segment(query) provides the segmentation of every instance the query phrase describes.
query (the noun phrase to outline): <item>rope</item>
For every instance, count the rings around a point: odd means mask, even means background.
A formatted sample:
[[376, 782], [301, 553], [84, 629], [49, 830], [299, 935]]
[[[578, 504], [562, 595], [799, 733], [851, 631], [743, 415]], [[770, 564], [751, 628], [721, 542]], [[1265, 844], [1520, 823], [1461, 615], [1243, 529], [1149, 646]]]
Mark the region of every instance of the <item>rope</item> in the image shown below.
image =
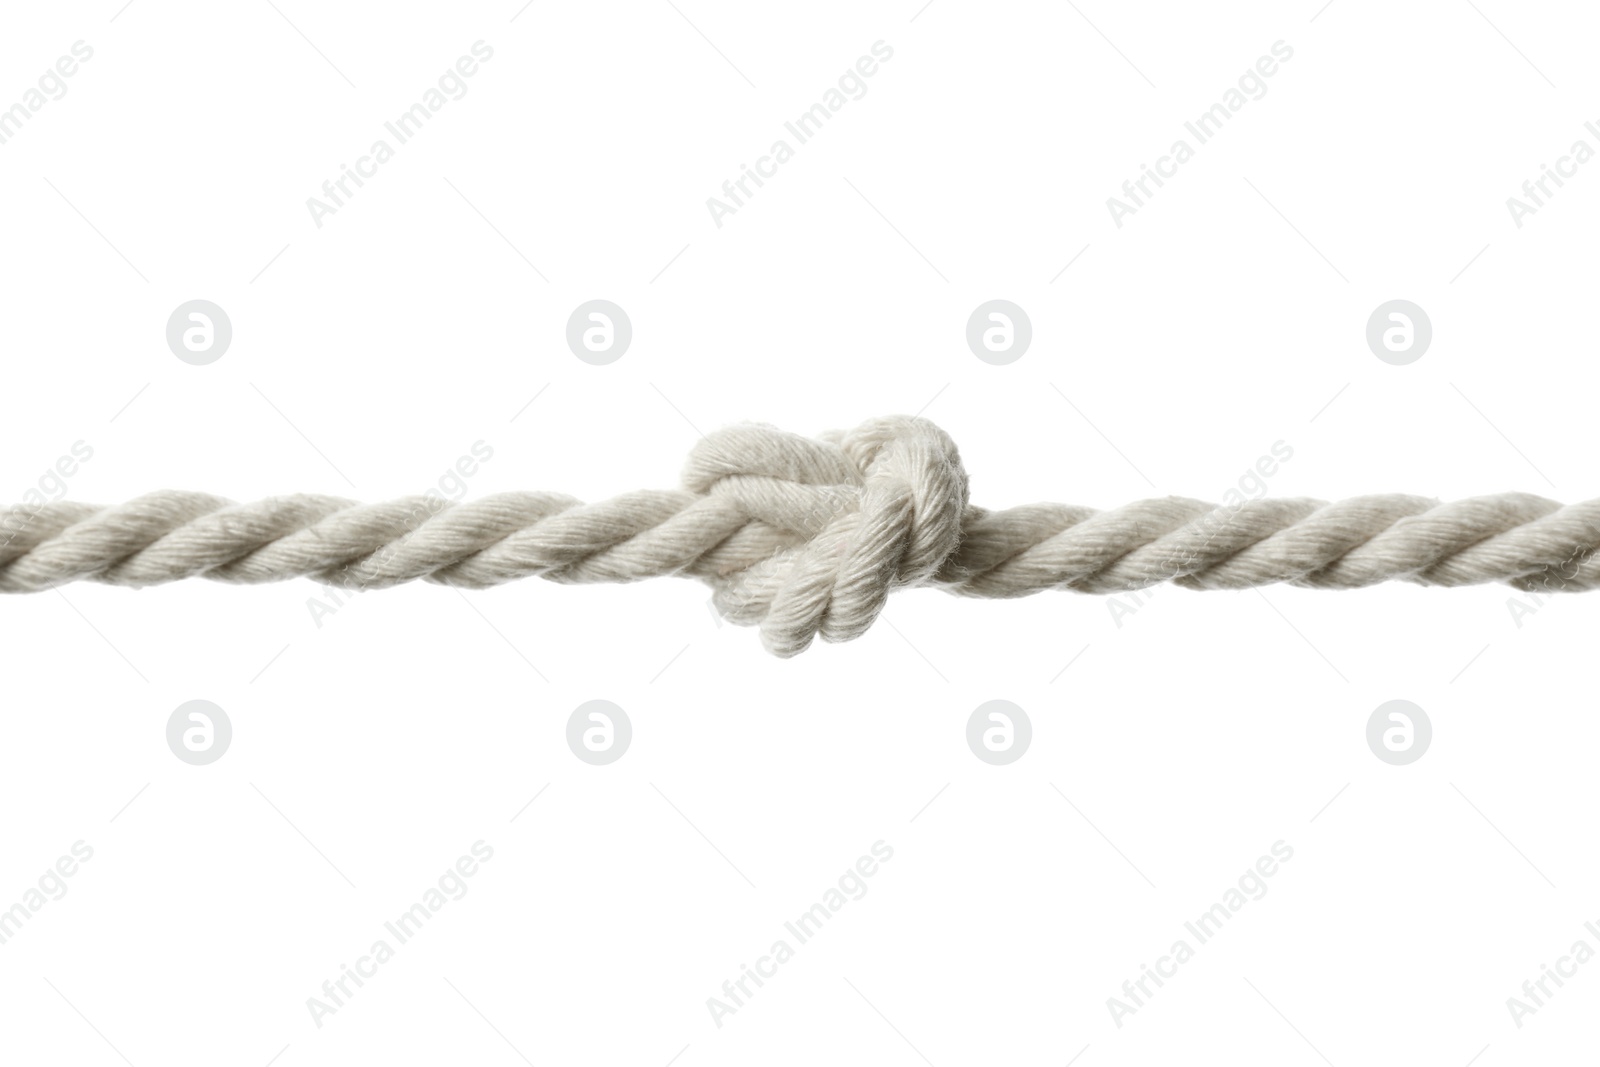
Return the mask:
[[161, 490], [110, 508], [62, 501], [0, 512], [0, 592], [32, 592], [83, 579], [136, 587], [197, 577], [247, 584], [306, 576], [340, 587], [379, 588], [419, 579], [478, 589], [533, 575], [562, 583], [625, 582], [666, 575], [699, 577], [713, 588], [716, 607], [733, 622], [760, 625], [766, 648], [781, 657], [798, 654], [816, 638], [849, 641], [869, 629], [895, 587], [933, 585], [964, 596], [1006, 599], [1055, 588], [1102, 595], [1170, 582], [1193, 589], [1238, 589], [1275, 583], [1330, 589], [1358, 588], [1394, 579], [1444, 587], [1502, 581], [1525, 591], [1576, 591], [1600, 586], [1600, 500], [1565, 506], [1530, 494], [1508, 493], [1445, 503], [1408, 495], [1361, 496], [1334, 503], [1308, 499], [1256, 500], [1224, 507], [1177, 497], [1144, 500], [1108, 511], [1050, 503], [990, 511], [969, 504], [967, 476], [955, 445], [939, 427], [921, 418], [886, 417], [814, 440], [753, 423], [706, 436], [691, 453], [680, 490], [634, 492], [592, 505], [555, 493], [511, 491], [460, 504], [420, 495], [372, 505], [320, 495], [291, 495], [242, 504], [202, 493]]

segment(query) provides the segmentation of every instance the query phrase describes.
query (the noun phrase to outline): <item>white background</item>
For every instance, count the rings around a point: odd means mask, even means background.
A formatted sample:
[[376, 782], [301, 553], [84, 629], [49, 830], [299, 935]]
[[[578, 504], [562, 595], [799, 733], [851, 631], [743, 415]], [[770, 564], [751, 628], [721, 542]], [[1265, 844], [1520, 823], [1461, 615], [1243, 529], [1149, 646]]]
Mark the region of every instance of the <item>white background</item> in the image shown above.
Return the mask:
[[[0, 107], [15, 103], [79, 39], [94, 56], [0, 151], [5, 349], [0, 490], [17, 502], [77, 440], [94, 448], [65, 497], [104, 505], [167, 486], [245, 499], [301, 490], [375, 500], [426, 490], [480, 439], [494, 449], [467, 494], [543, 487], [595, 500], [636, 487], [671, 487], [699, 432], [750, 418], [808, 434], [919, 410], [957, 439], [982, 506], [1053, 500], [1107, 507], [1167, 492], [1217, 500], [1278, 440], [1294, 448], [1267, 491], [1322, 499], [1393, 490], [1448, 499], [1516, 489], [1570, 502], [1600, 495], [1592, 432], [1597, 162], [1516, 228], [1505, 202], [1600, 119], [1594, 13], [1578, 3], [1109, 4], [571, 2], [337, 5], [115, 1], [8, 7], [0, 48]], [[1152, 594], [1141, 603], [1058, 594], [994, 603], [910, 590], [862, 640], [776, 661], [750, 631], [717, 623], [696, 583], [600, 588], [527, 583], [466, 595], [428, 583], [362, 595], [316, 625], [311, 582], [241, 588], [198, 581], [139, 591], [88, 585], [0, 600], [5, 680], [0, 906], [10, 906], [77, 840], [95, 855], [0, 951], [0, 1059], [73, 1064], [596, 1063], [1067, 1063], [1478, 1064], [1572, 1062], [1591, 1051], [1600, 965], [1587, 966], [1518, 1029], [1505, 1003], [1600, 920], [1600, 865], [1592, 854], [1593, 626], [1600, 599], [1558, 599], [1514, 619], [1507, 588]], [[704, 204], [881, 39], [895, 54], [826, 128], [719, 229]], [[715, 1026], [705, 1005], [879, 839], [895, 856], [740, 1012]], [[305, 1005], [480, 838], [495, 858], [320, 1029]], [[1105, 204], [1281, 39], [1294, 58], [1121, 229]], [[321, 229], [305, 205], [480, 39], [494, 58]], [[1295, 856], [1148, 1004], [1117, 1027], [1106, 1005], [1280, 839]], [[590, 367], [565, 348], [567, 315], [597, 296], [628, 310], [635, 340], [616, 364]], [[963, 340], [972, 308], [1000, 296], [1029, 311], [1034, 344], [1011, 366], [980, 363]], [[1035, 738], [1020, 762], [991, 768], [966, 749], [966, 717], [995, 697], [1027, 709]], [[219, 763], [191, 768], [166, 749], [167, 716], [195, 697], [226, 708], [235, 738]], [[227, 309], [235, 339], [216, 364], [189, 367], [165, 347], [167, 315], [195, 297]], [[564, 743], [570, 711], [596, 697], [626, 708], [635, 740], [615, 765], [588, 767]], [[1382, 364], [1363, 340], [1368, 314], [1394, 297], [1427, 309], [1435, 340], [1412, 366]], [[1435, 740], [1416, 764], [1392, 768], [1366, 749], [1367, 716], [1396, 697], [1427, 709]]]

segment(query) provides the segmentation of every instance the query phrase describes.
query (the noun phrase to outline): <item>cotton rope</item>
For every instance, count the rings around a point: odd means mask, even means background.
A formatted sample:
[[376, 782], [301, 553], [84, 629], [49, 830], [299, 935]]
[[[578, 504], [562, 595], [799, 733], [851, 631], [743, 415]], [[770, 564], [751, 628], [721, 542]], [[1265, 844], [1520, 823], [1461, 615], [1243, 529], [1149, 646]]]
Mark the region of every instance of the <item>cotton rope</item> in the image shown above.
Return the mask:
[[34, 592], [81, 579], [137, 587], [196, 577], [248, 584], [306, 576], [340, 587], [373, 589], [418, 579], [477, 589], [532, 576], [570, 583], [627, 581], [681, 574], [706, 580], [724, 618], [760, 627], [765, 647], [779, 657], [801, 653], [815, 637], [844, 642], [868, 630], [895, 587], [931, 585], [965, 596], [1008, 599], [1054, 588], [1103, 595], [1171, 582], [1194, 589], [1238, 589], [1276, 583], [1331, 589], [1358, 588], [1394, 579], [1444, 587], [1502, 581], [1523, 590], [1576, 591], [1600, 585], [1600, 500], [1568, 505], [1518, 492], [1445, 503], [1410, 495], [1370, 495], [1330, 503], [1309, 499], [1261, 499], [1220, 506], [1178, 497], [1144, 500], [1106, 511], [1046, 502], [992, 512], [969, 504], [967, 475], [951, 437], [929, 420], [895, 415], [813, 439], [758, 424], [737, 425], [706, 436], [691, 452], [679, 490], [641, 490], [592, 505], [549, 492], [506, 492], [459, 504], [421, 495], [371, 505], [322, 495], [286, 495], [243, 504], [197, 492], [159, 491], [110, 508], [64, 501], [6, 509], [0, 524], [0, 592]]

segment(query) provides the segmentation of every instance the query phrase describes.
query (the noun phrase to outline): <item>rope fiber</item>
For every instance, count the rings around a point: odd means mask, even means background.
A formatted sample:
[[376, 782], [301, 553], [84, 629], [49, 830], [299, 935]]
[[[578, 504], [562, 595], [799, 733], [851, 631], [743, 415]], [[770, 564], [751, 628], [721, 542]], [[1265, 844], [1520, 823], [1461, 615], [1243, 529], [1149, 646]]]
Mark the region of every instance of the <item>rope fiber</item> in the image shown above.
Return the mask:
[[896, 587], [932, 585], [966, 597], [1009, 598], [1056, 588], [1103, 595], [1169, 582], [1195, 589], [1239, 589], [1275, 583], [1330, 589], [1358, 588], [1396, 579], [1443, 587], [1502, 581], [1524, 591], [1579, 591], [1600, 586], [1600, 500], [1568, 505], [1518, 492], [1445, 503], [1409, 495], [1371, 495], [1330, 503], [1309, 499], [1262, 499], [1222, 506], [1176, 497], [1143, 500], [1108, 511], [1046, 502], [990, 512], [969, 503], [968, 478], [953, 440], [929, 420], [894, 415], [812, 439], [757, 424], [736, 425], [705, 437], [690, 454], [680, 490], [632, 492], [594, 505], [548, 492], [507, 492], [460, 504], [422, 495], [372, 505], [321, 495], [286, 495], [243, 504], [202, 493], [160, 490], [110, 508], [62, 501], [0, 511], [0, 592], [35, 592], [82, 579], [138, 587], [196, 577], [250, 584], [305, 576], [340, 587], [373, 589], [419, 579], [478, 589], [532, 576], [568, 583], [625, 582], [665, 575], [692, 576], [710, 584], [718, 610], [731, 621], [760, 627], [765, 648], [778, 656], [795, 656], [817, 638], [844, 642], [867, 631]]

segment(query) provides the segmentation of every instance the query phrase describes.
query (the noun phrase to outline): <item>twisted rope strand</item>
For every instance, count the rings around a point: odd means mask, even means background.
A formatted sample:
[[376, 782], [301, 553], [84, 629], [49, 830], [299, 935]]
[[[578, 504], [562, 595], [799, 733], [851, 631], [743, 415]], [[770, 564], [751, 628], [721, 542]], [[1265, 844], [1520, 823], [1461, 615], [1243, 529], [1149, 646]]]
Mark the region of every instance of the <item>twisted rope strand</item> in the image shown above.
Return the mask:
[[477, 589], [532, 576], [568, 583], [632, 581], [665, 575], [696, 576], [711, 585], [719, 611], [734, 622], [760, 624], [767, 649], [784, 657], [804, 650], [815, 636], [841, 642], [865, 632], [898, 586], [935, 585], [964, 596], [1007, 599], [1055, 588], [1102, 595], [1170, 582], [1193, 589], [1239, 589], [1277, 583], [1328, 589], [1353, 589], [1395, 579], [1444, 587], [1502, 581], [1525, 591], [1579, 591], [1600, 586], [1600, 500], [1565, 506], [1530, 494], [1506, 493], [1445, 503], [1407, 495], [1361, 496], [1334, 503], [1308, 499], [1257, 500], [1226, 507], [1178, 497], [1143, 500], [1107, 511], [1044, 502], [993, 512], [971, 505], [958, 451], [947, 435], [928, 420], [892, 416], [813, 440], [761, 425], [734, 426], [705, 438], [689, 457], [682, 490], [638, 491], [590, 505], [554, 492], [509, 492], [459, 504], [421, 495], [370, 505], [328, 496], [292, 495], [239, 504], [203, 493], [162, 490], [112, 507], [63, 502], [0, 511], [0, 592], [34, 592], [81, 579], [138, 587], [194, 577], [249, 584], [305, 576], [340, 587], [379, 588], [419, 579]]

